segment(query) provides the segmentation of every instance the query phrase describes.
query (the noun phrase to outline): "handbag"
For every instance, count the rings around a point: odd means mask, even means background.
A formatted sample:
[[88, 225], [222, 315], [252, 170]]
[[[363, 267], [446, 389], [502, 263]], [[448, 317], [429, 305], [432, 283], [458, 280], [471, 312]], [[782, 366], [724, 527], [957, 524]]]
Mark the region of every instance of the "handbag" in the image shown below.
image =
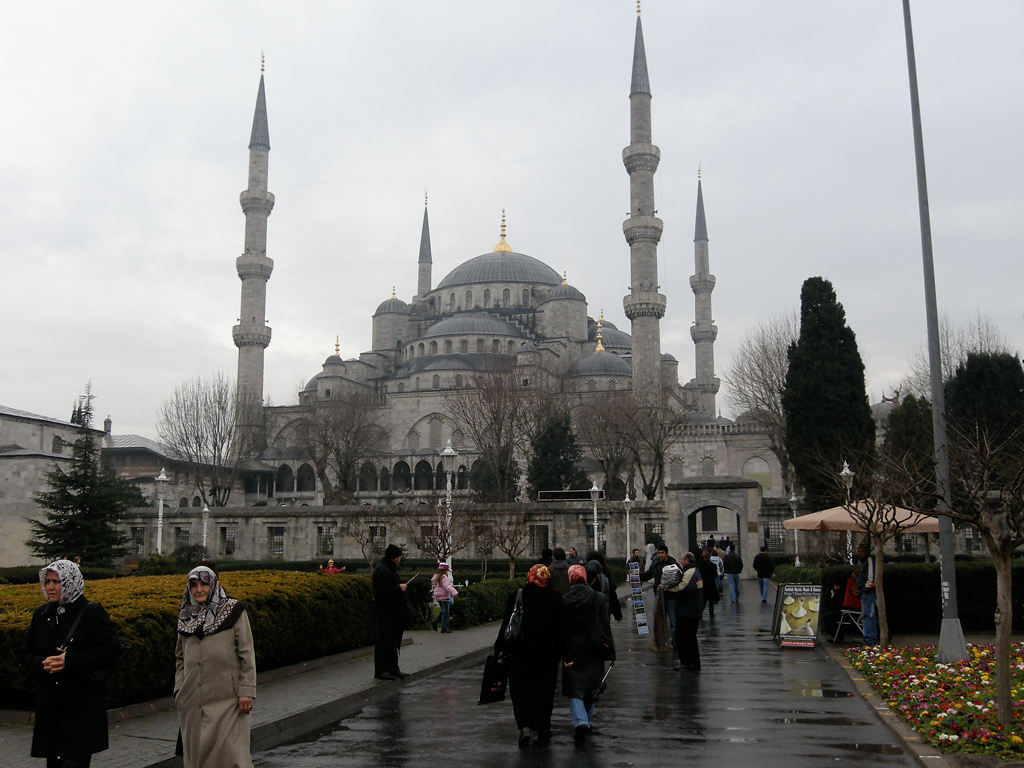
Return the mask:
[[508, 682], [508, 667], [503, 658], [490, 654], [485, 660], [481, 685], [479, 704], [485, 704], [499, 702], [505, 700]]
[[522, 646], [523, 642], [523, 625], [524, 611], [522, 599], [524, 590], [520, 589], [517, 592], [514, 607], [507, 623], [501, 649], [505, 653], [513, 652]]

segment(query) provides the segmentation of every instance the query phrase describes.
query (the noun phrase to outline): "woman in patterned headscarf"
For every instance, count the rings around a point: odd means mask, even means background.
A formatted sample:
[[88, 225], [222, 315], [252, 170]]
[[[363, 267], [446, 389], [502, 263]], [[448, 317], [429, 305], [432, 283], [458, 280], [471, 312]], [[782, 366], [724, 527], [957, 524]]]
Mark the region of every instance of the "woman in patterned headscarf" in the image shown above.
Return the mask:
[[253, 640], [247, 614], [239, 602], [227, 596], [212, 565], [202, 564], [190, 570], [178, 617], [174, 698], [180, 725], [180, 746], [185, 768], [220, 768], [251, 767], [250, 748], [250, 714], [253, 707], [256, 683], [255, 658]]
[[84, 581], [79, 567], [70, 560], [56, 560], [39, 571], [39, 580], [46, 602], [35, 610], [23, 647], [23, 661], [36, 683], [36, 704], [31, 754], [35, 757], [46, 757], [48, 768], [87, 768], [93, 753], [108, 749], [108, 736], [103, 673], [120, 659], [122, 652], [116, 629], [99, 603], [88, 602], [84, 595]]
[[[551, 737], [551, 715], [561, 649], [561, 639], [557, 631], [561, 625], [562, 605], [560, 595], [549, 587], [550, 571], [544, 564], [536, 564], [529, 569], [526, 586], [510, 597], [495, 646], [495, 654], [507, 656], [509, 667], [509, 685], [515, 719], [520, 732], [519, 745], [525, 748], [533, 738], [546, 743]], [[523, 643], [513, 651], [503, 648], [505, 629], [521, 594]]]

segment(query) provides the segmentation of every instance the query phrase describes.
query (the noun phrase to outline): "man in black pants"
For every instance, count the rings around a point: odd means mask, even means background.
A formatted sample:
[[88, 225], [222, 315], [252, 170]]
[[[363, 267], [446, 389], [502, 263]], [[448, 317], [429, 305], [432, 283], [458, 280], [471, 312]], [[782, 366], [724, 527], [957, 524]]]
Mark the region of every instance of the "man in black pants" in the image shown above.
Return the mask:
[[675, 595], [676, 625], [675, 630], [676, 646], [680, 659], [682, 669], [698, 672], [701, 666], [697, 635], [698, 624], [703, 611], [703, 593], [704, 583], [692, 553], [686, 552], [682, 557], [683, 575]]
[[394, 544], [389, 544], [379, 564], [375, 567], [372, 579], [375, 611], [377, 622], [377, 633], [374, 654], [375, 678], [381, 680], [391, 680], [406, 677], [407, 673], [401, 672], [398, 665], [398, 650], [401, 645], [407, 613], [405, 598], [407, 584], [400, 581], [397, 569], [402, 557], [402, 550]]

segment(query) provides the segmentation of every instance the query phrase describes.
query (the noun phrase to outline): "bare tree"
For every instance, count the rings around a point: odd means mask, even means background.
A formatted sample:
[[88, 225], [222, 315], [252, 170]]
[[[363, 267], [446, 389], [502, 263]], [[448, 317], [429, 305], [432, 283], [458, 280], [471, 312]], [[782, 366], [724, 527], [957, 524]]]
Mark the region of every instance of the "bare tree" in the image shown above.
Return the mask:
[[260, 436], [250, 421], [249, 427], [240, 426], [238, 416], [242, 413], [253, 414], [259, 412], [257, 403], [240, 403], [237, 389], [219, 372], [210, 379], [198, 377], [177, 386], [170, 400], [165, 402], [158, 413], [157, 429], [160, 440], [168, 449], [170, 453], [187, 467], [205, 504], [218, 507], [225, 506], [242, 471], [260, 451]]
[[654, 499], [663, 484], [666, 458], [669, 451], [681, 438], [681, 427], [693, 411], [670, 388], [663, 385], [633, 391], [631, 397], [625, 404], [627, 408], [625, 413], [629, 430], [626, 434], [634, 468], [639, 473], [642, 484], [642, 491], [647, 499]]
[[421, 505], [413, 512], [402, 518], [401, 522], [414, 545], [422, 552], [439, 562], [446, 561], [455, 554], [468, 548], [474, 541], [475, 533], [467, 511], [454, 504], [451, 516], [449, 516], [443, 499], [437, 499], [435, 503]]
[[529, 528], [526, 507], [519, 503], [510, 508], [502, 509], [491, 509], [479, 517], [484, 524], [477, 527], [479, 541], [486, 546], [498, 549], [509, 559], [509, 579], [515, 578], [515, 563], [517, 558], [525, 553], [529, 545]]
[[530, 427], [531, 401], [536, 402], [536, 393], [532, 388], [522, 386], [516, 367], [501, 367], [497, 357], [489, 370], [473, 375], [469, 388], [444, 391], [443, 398], [448, 413], [465, 433], [494, 479], [497, 487], [498, 501], [510, 501], [515, 498], [517, 490], [513, 481], [515, 456], [526, 454]]
[[625, 391], [615, 391], [594, 396], [582, 395], [579, 404], [573, 411], [575, 427], [583, 445], [592, 457], [600, 464], [604, 478], [603, 487], [607, 490], [611, 489], [624, 470], [629, 469], [632, 455], [630, 437], [632, 430], [629, 420], [633, 405], [631, 392]]
[[[1006, 353], [1010, 351], [1005, 337], [989, 317], [981, 314], [980, 309], [966, 325], [956, 325], [946, 314], [940, 318], [939, 327], [942, 378], [944, 382], [950, 380], [959, 365], [965, 362], [969, 353]], [[915, 353], [911, 361], [911, 371], [906, 380], [907, 389], [917, 397], [931, 398], [929, 357], [927, 347], [922, 345]]]
[[389, 533], [394, 529], [398, 519], [394, 514], [384, 509], [373, 508], [346, 521], [339, 526], [339, 532], [355, 541], [359, 546], [363, 558], [372, 569], [375, 558], [383, 554]]
[[765, 430], [770, 442], [770, 448], [778, 459], [786, 477], [786, 485], [791, 488], [792, 478], [788, 454], [785, 447], [785, 415], [783, 411], [781, 394], [785, 384], [788, 367], [788, 348], [797, 340], [799, 333], [799, 317], [794, 311], [784, 315], [777, 315], [762, 321], [744, 337], [726, 374], [726, 402], [738, 414], [745, 413]]
[[351, 503], [358, 486], [358, 472], [361, 461], [371, 454], [384, 448], [388, 438], [381, 426], [381, 411], [368, 394], [347, 393], [340, 396], [314, 401], [295, 427], [301, 447], [307, 452], [315, 467], [324, 492], [324, 505]]

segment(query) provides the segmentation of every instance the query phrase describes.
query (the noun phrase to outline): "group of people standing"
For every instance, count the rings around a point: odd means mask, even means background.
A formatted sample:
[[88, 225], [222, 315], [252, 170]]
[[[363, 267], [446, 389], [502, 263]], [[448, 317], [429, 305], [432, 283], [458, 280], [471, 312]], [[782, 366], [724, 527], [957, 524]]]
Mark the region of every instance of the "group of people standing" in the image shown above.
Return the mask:
[[[105, 677], [122, 659], [126, 648], [103, 607], [85, 598], [83, 577], [77, 563], [58, 559], [40, 570], [39, 578], [45, 602], [35, 610], [23, 645], [22, 658], [36, 685], [35, 715], [31, 754], [47, 760], [47, 768], [89, 768], [92, 754], [108, 748]], [[185, 768], [251, 768], [249, 716], [253, 709], [256, 684], [255, 651], [249, 621], [243, 606], [224, 593], [214, 564], [205, 560], [188, 573], [176, 624], [174, 699], [180, 726], [177, 754], [182, 755]]]
[[[607, 567], [599, 553], [590, 553], [585, 565], [579, 563], [568, 565], [565, 550], [557, 548], [542, 555], [542, 561], [529, 568], [526, 586], [510, 597], [494, 646], [495, 654], [505, 659], [509, 670], [509, 687], [521, 747], [528, 747], [533, 742], [545, 743], [552, 737], [551, 722], [555, 689], [560, 671], [562, 692], [568, 700], [576, 744], [584, 744], [591, 735], [595, 705], [604, 683], [606, 661], [614, 666], [615, 650], [610, 624], [613, 613], [621, 621], [621, 611]], [[506, 630], [515, 612], [521, 612], [520, 636], [513, 646], [506, 636]]]

